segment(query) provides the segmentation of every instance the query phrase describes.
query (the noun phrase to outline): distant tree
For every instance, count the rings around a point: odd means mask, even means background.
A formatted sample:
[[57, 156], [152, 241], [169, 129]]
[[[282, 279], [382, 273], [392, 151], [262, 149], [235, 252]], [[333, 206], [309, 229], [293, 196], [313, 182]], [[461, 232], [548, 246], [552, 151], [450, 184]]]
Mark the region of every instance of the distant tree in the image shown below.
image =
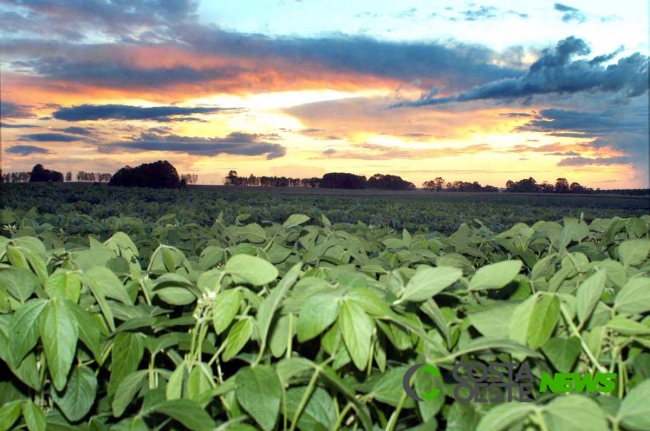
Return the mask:
[[568, 181], [564, 178], [559, 178], [556, 180], [555, 187], [555, 193], [568, 193], [569, 191], [569, 185]]
[[65, 177], [65, 181], [68, 182], [72, 181], [72, 171], [71, 173], [70, 171], [66, 173]]
[[119, 170], [114, 174], [109, 182], [109, 186], [139, 187], [160, 188], [178, 188], [180, 184], [179, 176], [175, 168], [167, 161], [158, 161], [153, 163], [143, 164], [135, 168], [127, 166]]
[[62, 173], [45, 169], [42, 164], [38, 164], [33, 167], [29, 180], [31, 182], [63, 182], [64, 177]]
[[358, 189], [362, 189], [365, 188], [367, 180], [365, 176], [361, 176], [349, 173], [327, 173], [322, 178], [321, 187], [326, 188]]

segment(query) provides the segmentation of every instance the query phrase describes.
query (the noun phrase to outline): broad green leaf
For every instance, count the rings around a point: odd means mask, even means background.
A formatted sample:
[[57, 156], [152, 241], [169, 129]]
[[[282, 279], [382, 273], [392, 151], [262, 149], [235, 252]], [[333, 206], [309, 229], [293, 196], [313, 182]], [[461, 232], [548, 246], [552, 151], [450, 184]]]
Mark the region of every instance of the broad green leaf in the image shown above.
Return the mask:
[[23, 403], [22, 408], [23, 415], [28, 431], [46, 431], [46, 421], [45, 414], [42, 409], [35, 404], [31, 401]]
[[187, 305], [195, 302], [197, 298], [192, 292], [185, 288], [179, 287], [165, 287], [156, 290], [155, 293], [161, 300], [168, 304], [178, 306]]
[[638, 265], [646, 260], [650, 251], [650, 240], [646, 239], [636, 239], [632, 240], [623, 241], [618, 248], [618, 256], [620, 261], [625, 265]]
[[577, 337], [566, 338], [554, 337], [541, 347], [543, 352], [547, 357], [553, 366], [560, 372], [567, 373], [571, 371], [576, 360], [581, 350], [581, 343]]
[[650, 278], [646, 277], [636, 277], [630, 279], [617, 295], [614, 304], [614, 308], [619, 312], [632, 314], [643, 313], [650, 311]]
[[[269, 337], [269, 341], [268, 343], [273, 356], [277, 358], [281, 357], [286, 351], [288, 347], [288, 343], [290, 336], [292, 339], [296, 332], [296, 317], [292, 315], [284, 315], [275, 319]], [[292, 331], [290, 335], [290, 319], [292, 323], [291, 327]]]
[[140, 370], [132, 373], [124, 379], [122, 381], [119, 385], [115, 393], [111, 404], [114, 417], [120, 417], [129, 405], [133, 403], [136, 395], [140, 389], [143, 381], [150, 371], [145, 369], [146, 370]]
[[230, 289], [219, 293], [216, 297], [213, 303], [212, 313], [213, 317], [213, 323], [216, 333], [219, 334], [223, 333], [228, 327], [238, 313], [242, 299], [241, 292], [237, 289]]
[[[298, 419], [297, 428], [301, 430], [330, 430], [336, 422], [336, 417], [334, 403], [330, 394], [322, 388], [316, 387], [312, 392]], [[288, 420], [292, 421], [302, 400], [307, 388], [304, 386], [291, 388], [286, 392], [286, 397]]]
[[297, 319], [297, 334], [299, 342], [304, 342], [310, 340], [319, 335], [328, 327], [335, 322], [339, 314], [340, 304], [338, 297], [332, 294], [319, 294], [311, 297], [304, 305]]
[[528, 339], [529, 329], [531, 326], [531, 318], [536, 303], [539, 297], [539, 294], [534, 294], [516, 307], [510, 320], [509, 329], [509, 338], [525, 345]]
[[267, 238], [266, 233], [262, 227], [256, 223], [254, 223], [238, 228], [237, 232], [240, 236], [242, 241], [248, 241], [255, 244], [263, 243]]
[[112, 350], [112, 367], [108, 390], [109, 396], [114, 394], [122, 381], [129, 375], [137, 370], [144, 353], [144, 343], [141, 335], [136, 333], [126, 332], [119, 332], [114, 338]]
[[603, 291], [605, 286], [606, 277], [605, 273], [600, 271], [593, 274], [582, 282], [577, 292], [577, 313], [580, 323], [585, 322], [590, 316], [601, 297]]
[[460, 269], [449, 267], [439, 267], [437, 268], [427, 268], [417, 271], [413, 277], [409, 281], [402, 296], [403, 300], [416, 302], [426, 300], [434, 296], [457, 281], [463, 275]]
[[87, 275], [93, 279], [102, 292], [104, 296], [121, 302], [126, 305], [132, 305], [133, 301], [129, 295], [126, 288], [117, 276], [107, 268], [103, 267], [95, 267], [85, 272]]
[[264, 300], [260, 306], [256, 318], [256, 322], [259, 335], [259, 340], [264, 347], [266, 344], [266, 340], [271, 324], [275, 312], [278, 308], [289, 290], [293, 286], [301, 272], [302, 263], [298, 263], [291, 268], [277, 285]]
[[500, 289], [510, 283], [520, 271], [522, 267], [522, 262], [518, 260], [510, 260], [506, 261], [500, 262], [479, 268], [470, 280], [468, 290]]
[[253, 332], [255, 324], [252, 318], [246, 317], [236, 323], [230, 330], [226, 339], [226, 347], [223, 356], [223, 360], [227, 362], [239, 353], [249, 340]]
[[[393, 407], [397, 407], [404, 393], [404, 389], [402, 384], [405, 374], [410, 367], [403, 366], [390, 369], [386, 373], [382, 374], [381, 378], [376, 382], [372, 389], [372, 396], [378, 401], [389, 405]], [[404, 408], [411, 408], [415, 407], [415, 401], [408, 396], [403, 404]], [[420, 377], [419, 373], [416, 378], [416, 379]], [[429, 373], [420, 373], [423, 375]]]
[[13, 316], [8, 332], [10, 355], [14, 366], [17, 366], [28, 352], [36, 345], [39, 335], [39, 319], [48, 302], [42, 299], [32, 299], [20, 306]]
[[37, 277], [30, 271], [26, 269], [10, 267], [0, 271], [0, 286], [3, 286], [9, 294], [22, 303], [26, 301], [31, 297], [39, 282]]
[[530, 322], [526, 339], [527, 344], [533, 349], [537, 349], [548, 341], [558, 321], [560, 313], [560, 299], [554, 295], [541, 295], [541, 297], [535, 304], [531, 315]]
[[74, 315], [77, 321], [79, 330], [79, 338], [90, 351], [93, 355], [96, 361], [101, 362], [100, 341], [101, 337], [99, 324], [97, 322], [88, 312], [78, 305], [71, 302], [68, 302], [63, 304], [70, 309]]
[[569, 431], [608, 431], [609, 427], [604, 412], [596, 402], [585, 396], [572, 394], [572, 395], [558, 397], [545, 406], [543, 416], [547, 424], [548, 430]]
[[650, 327], [643, 324], [627, 318], [620, 316], [616, 316], [608, 322], [607, 321], [606, 326], [619, 333], [625, 335], [646, 335], [650, 334]]
[[392, 314], [392, 310], [385, 300], [380, 297], [375, 291], [369, 288], [362, 287], [358, 287], [353, 289], [346, 294], [347, 299], [354, 301], [364, 309], [368, 314], [378, 316], [387, 316]]
[[20, 415], [21, 411], [21, 401], [12, 401], [0, 407], [0, 431], [6, 431], [10, 429]]
[[173, 273], [176, 271], [176, 265], [173, 253], [167, 248], [162, 246], [161, 251], [164, 265], [168, 272]]
[[71, 300], [74, 304], [78, 303], [81, 289], [81, 283], [77, 274], [71, 271], [62, 269], [58, 269], [48, 278], [45, 289], [49, 296], [53, 299], [57, 298]]
[[86, 366], [75, 366], [70, 374], [69, 380], [63, 393], [53, 392], [53, 399], [66, 418], [72, 422], [78, 421], [85, 417], [89, 412], [95, 401], [98, 386], [97, 379], [92, 369]]
[[625, 429], [636, 431], [644, 431], [650, 429], [650, 404], [648, 401], [650, 398], [650, 379], [646, 379], [631, 390], [624, 398], [619, 408], [617, 417], [622, 420], [621, 422]]
[[260, 258], [244, 254], [236, 254], [229, 259], [224, 267], [224, 271], [231, 275], [236, 283], [249, 283], [255, 286], [261, 286], [272, 282], [276, 280], [278, 276], [278, 269], [270, 263]]
[[360, 370], [364, 370], [368, 365], [371, 341], [374, 327], [373, 322], [359, 305], [352, 301], [347, 300], [343, 302], [338, 319], [339, 326], [347, 349], [356, 367]]
[[509, 326], [513, 313], [517, 306], [516, 304], [502, 304], [491, 307], [482, 307], [468, 316], [471, 323], [483, 336], [491, 336], [497, 338], [508, 338], [509, 334]]
[[279, 378], [276, 372], [271, 366], [265, 365], [257, 365], [259, 366], [241, 368], [236, 375], [236, 382], [238, 387], [236, 390], [236, 398], [239, 403], [251, 416], [262, 429], [266, 431], [270, 431], [274, 428], [279, 416], [282, 396], [282, 386]]
[[310, 219], [308, 216], [301, 214], [293, 214], [283, 223], [283, 227], [286, 229], [296, 226], [297, 226], [306, 222]]
[[44, 308], [40, 323], [40, 334], [45, 353], [47, 360], [48, 369], [53, 381], [54, 386], [58, 391], [62, 391], [66, 384], [71, 365], [74, 359], [78, 337], [78, 323], [73, 312], [64, 303], [65, 299], [54, 299]]
[[148, 413], [159, 413], [167, 416], [182, 424], [192, 431], [212, 431], [215, 427], [214, 421], [206, 411], [197, 402], [187, 399], [177, 399], [164, 401], [154, 405], [149, 408]]
[[475, 431], [500, 431], [509, 429], [514, 425], [523, 422], [525, 418], [531, 414], [536, 407], [530, 403], [511, 402], [497, 405], [488, 411], [488, 412], [480, 421]]
[[447, 426], [445, 431], [462, 431], [475, 430], [478, 423], [481, 418], [479, 414], [470, 403], [462, 403], [458, 401], [455, 401], [450, 408], [447, 420]]
[[185, 363], [183, 362], [174, 371], [169, 379], [168, 383], [166, 387], [166, 399], [171, 400], [175, 399], [179, 399], [182, 397], [183, 389], [183, 385], [187, 375]]

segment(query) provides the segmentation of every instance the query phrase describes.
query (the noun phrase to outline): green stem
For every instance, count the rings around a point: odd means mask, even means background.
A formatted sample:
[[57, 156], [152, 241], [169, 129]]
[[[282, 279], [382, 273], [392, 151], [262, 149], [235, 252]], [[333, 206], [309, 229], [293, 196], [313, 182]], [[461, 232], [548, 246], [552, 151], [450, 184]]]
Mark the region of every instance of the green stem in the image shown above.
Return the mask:
[[565, 320], [574, 333], [574, 335], [578, 337], [581, 343], [583, 350], [587, 355], [592, 362], [595, 367], [602, 373], [607, 373], [607, 369], [600, 364], [596, 359], [579, 332], [573, 322], [568, 315], [567, 311], [565, 310], [564, 305], [561, 304], [561, 312]]
[[292, 352], [293, 329], [293, 317], [294, 319], [293, 313], [289, 313], [289, 330], [287, 344], [287, 348], [286, 357], [287, 359], [291, 358]]
[[404, 392], [401, 397], [396, 408], [396, 409], [391, 416], [387, 425], [386, 430], [387, 431], [394, 431], [400, 413], [406, 400], [407, 396], [406, 392]]
[[336, 430], [341, 428], [340, 427], [342, 422], [349, 410], [353, 408], [353, 404], [349, 402], [348, 403], [344, 408], [338, 417], [334, 427], [332, 429]]
[[309, 399], [313, 390], [317, 379], [319, 375], [319, 371], [320, 370], [316, 369], [303, 396], [297, 409], [294, 415], [290, 429], [290, 431], [294, 431], [296, 427], [298, 422], [298, 418], [299, 418]]
[[541, 431], [549, 431], [545, 420], [542, 414], [542, 409], [537, 408], [539, 409], [536, 409], [536, 417], [538, 421], [538, 425], [540, 426]]

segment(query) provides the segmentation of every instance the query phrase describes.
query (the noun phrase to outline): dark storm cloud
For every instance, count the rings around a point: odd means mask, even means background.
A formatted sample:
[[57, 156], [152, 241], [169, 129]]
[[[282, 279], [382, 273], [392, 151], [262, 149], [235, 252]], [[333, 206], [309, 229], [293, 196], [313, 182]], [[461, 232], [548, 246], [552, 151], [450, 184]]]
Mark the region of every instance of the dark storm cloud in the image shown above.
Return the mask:
[[221, 154], [252, 156], [266, 156], [267, 161], [282, 157], [286, 154], [286, 149], [283, 145], [262, 141], [268, 135], [262, 135], [239, 132], [234, 132], [223, 138], [205, 138], [180, 136], [171, 134], [167, 135], [162, 135], [154, 133], [141, 133], [140, 137], [132, 141], [114, 142], [109, 147], [118, 147], [142, 151], [166, 151], [201, 156], [214, 157]]
[[523, 77], [501, 79], [476, 87], [470, 91], [450, 96], [438, 97], [439, 89], [434, 87], [430, 92], [423, 94], [419, 100], [400, 102], [389, 106], [392, 108], [408, 106], [418, 106], [435, 105], [444, 103], [488, 99], [504, 99], [508, 100], [552, 93], [562, 94], [592, 91], [609, 92], [624, 92], [627, 97], [633, 97], [645, 94], [648, 89], [648, 58], [638, 53], [619, 59], [618, 63], [605, 67], [602, 63], [608, 60], [611, 56], [600, 56], [587, 60], [573, 60], [574, 56], [590, 54], [590, 49], [583, 40], [572, 36], [559, 42], [554, 51], [545, 49], [539, 59], [531, 65], [527, 74]]
[[562, 19], [563, 22], [577, 21], [578, 23], [582, 23], [586, 21], [586, 16], [578, 9], [558, 3], [555, 3], [554, 10], [564, 12]]
[[572, 137], [594, 137], [603, 134], [626, 132], [635, 132], [642, 133], [647, 130], [647, 119], [631, 120], [622, 120], [612, 111], [598, 113], [556, 109], [545, 109], [540, 111], [537, 117], [524, 125], [516, 127], [514, 131], [528, 131], [548, 133], [553, 136]]
[[35, 116], [31, 111], [31, 106], [27, 105], [17, 104], [12, 102], [6, 101], [0, 101], [0, 118], [31, 118]]
[[36, 134], [28, 134], [20, 135], [19, 138], [20, 141], [25, 141], [48, 142], [72, 142], [81, 140], [81, 138], [74, 136], [67, 135], [56, 133], [38, 133]]
[[21, 156], [25, 156], [33, 154], [50, 154], [49, 150], [37, 146], [25, 145], [15, 145], [7, 149], [6, 148], [6, 153], [19, 155]]
[[576, 157], [571, 157], [562, 160], [556, 165], [560, 167], [567, 166], [575, 166], [598, 165], [612, 165], [629, 164], [633, 163], [633, 158], [628, 156], [621, 156], [617, 157], [596, 158]]
[[0, 122], [0, 128], [38, 128], [39, 126], [28, 124], [16, 124], [4, 123]]
[[237, 108], [197, 107], [179, 107], [173, 106], [151, 107], [143, 107], [124, 105], [111, 104], [105, 105], [92, 105], [86, 104], [65, 108], [61, 108], [53, 113], [53, 118], [68, 121], [81, 121], [113, 119], [122, 120], [151, 120], [161, 122], [190, 120], [199, 120], [192, 117], [187, 117], [173, 118], [176, 116], [183, 116], [191, 114], [206, 114], [221, 111], [228, 111], [237, 110]]

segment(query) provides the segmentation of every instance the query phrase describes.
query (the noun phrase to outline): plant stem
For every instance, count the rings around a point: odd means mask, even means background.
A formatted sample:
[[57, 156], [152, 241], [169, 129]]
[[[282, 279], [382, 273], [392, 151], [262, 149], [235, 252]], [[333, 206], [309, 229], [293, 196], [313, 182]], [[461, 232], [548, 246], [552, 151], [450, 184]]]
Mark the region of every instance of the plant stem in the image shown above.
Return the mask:
[[301, 400], [297, 410], [295, 414], [291, 424], [290, 431], [294, 431], [297, 425], [298, 420], [310, 397], [315, 385], [315, 383], [319, 375], [319, 371], [320, 370], [316, 369]]
[[607, 373], [607, 369], [600, 364], [596, 359], [593, 354], [590, 350], [583, 338], [570, 318], [567, 312], [561, 303], [561, 312], [565, 320], [574, 333], [579, 339], [582, 347], [584, 351], [590, 359], [596, 368], [602, 373]]
[[406, 392], [404, 392], [401, 397], [396, 408], [396, 409], [391, 416], [387, 425], [386, 430], [387, 431], [394, 431], [399, 415], [400, 414], [407, 396]]

